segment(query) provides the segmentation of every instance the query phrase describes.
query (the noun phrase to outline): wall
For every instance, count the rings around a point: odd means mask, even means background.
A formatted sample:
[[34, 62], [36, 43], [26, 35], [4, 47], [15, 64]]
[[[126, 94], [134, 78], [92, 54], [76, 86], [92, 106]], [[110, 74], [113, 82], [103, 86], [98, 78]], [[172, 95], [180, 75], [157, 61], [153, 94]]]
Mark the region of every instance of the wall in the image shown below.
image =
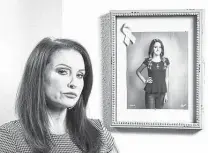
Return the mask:
[[[177, 0], [172, 1], [160, 0], [155, 1], [151, 0], [104, 0], [94, 0], [83, 1], [79, 0], [73, 1], [63, 0], [63, 36], [77, 40], [85, 46], [91, 56], [94, 73], [94, 83], [92, 93], [88, 107], [88, 115], [93, 118], [103, 118], [103, 105], [102, 103], [103, 99], [101, 88], [102, 90], [102, 80], [101, 73], [102, 75], [101, 56], [102, 58], [101, 47], [100, 17], [110, 11], [108, 10], [121, 10], [132, 9], [136, 10], [141, 9], [173, 9], [208, 8], [204, 0], [183, 0], [185, 1]], [[141, 152], [150, 153], [155, 152], [166, 153], [185, 152], [192, 153], [197, 152], [204, 153], [208, 151], [206, 140], [207, 140], [208, 134], [207, 111], [204, 114], [204, 129], [198, 132], [178, 130], [166, 130], [122, 129], [113, 130], [112, 134], [121, 153], [143, 153]], [[206, 102], [207, 98], [207, 93], [204, 97], [204, 110], [206, 111], [208, 107]], [[204, 93], [208, 91], [207, 84], [204, 88]], [[208, 60], [206, 51], [203, 56], [203, 57]], [[208, 25], [207, 21], [208, 15], [206, 10], [206, 25]], [[204, 43], [204, 50], [208, 49]], [[205, 28], [206, 38], [207, 41], [207, 34]]]
[[1, 1], [0, 4], [0, 62], [0, 105], [1, 103], [0, 112], [0, 124], [7, 122], [16, 118], [14, 111], [14, 105], [16, 94], [17, 89], [23, 72], [24, 66], [29, 54], [40, 39], [47, 36], [51, 36], [60, 37], [61, 35], [62, 22], [61, 21], [62, 10], [61, 9], [62, 5], [61, 1], [57, 0], [18, 0], [12, 0], [8, 1]]

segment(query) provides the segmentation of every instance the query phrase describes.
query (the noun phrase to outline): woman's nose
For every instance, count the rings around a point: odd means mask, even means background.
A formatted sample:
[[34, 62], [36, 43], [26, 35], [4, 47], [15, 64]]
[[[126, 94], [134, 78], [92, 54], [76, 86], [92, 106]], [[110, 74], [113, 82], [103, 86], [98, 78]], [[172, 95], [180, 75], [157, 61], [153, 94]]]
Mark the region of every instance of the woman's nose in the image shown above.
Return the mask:
[[75, 89], [77, 87], [76, 82], [76, 77], [72, 76], [68, 84], [67, 83], [67, 87], [72, 88], [70, 89]]
[[72, 89], [75, 89], [76, 87], [76, 85], [72, 84], [68, 84], [68, 87]]

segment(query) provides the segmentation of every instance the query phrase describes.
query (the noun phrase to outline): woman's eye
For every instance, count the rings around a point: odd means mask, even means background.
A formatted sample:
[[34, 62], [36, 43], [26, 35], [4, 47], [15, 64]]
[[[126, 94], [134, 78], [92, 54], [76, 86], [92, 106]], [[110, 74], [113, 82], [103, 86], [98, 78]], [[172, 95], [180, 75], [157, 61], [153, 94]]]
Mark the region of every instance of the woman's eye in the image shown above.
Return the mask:
[[77, 77], [81, 79], [82, 78], [84, 77], [84, 74], [77, 74]]
[[67, 70], [61, 69], [57, 71], [59, 74], [63, 75], [67, 75], [68, 74]]

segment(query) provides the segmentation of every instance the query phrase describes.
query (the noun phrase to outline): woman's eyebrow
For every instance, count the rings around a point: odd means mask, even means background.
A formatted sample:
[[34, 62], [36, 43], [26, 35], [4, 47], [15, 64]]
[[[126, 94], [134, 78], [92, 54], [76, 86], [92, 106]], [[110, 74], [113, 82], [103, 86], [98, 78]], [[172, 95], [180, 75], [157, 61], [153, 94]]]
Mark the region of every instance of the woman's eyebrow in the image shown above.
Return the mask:
[[[59, 64], [54, 67], [62, 66], [66, 67], [70, 69], [71, 69], [71, 67], [65, 64]], [[85, 72], [85, 69], [80, 69], [79, 71]]]
[[54, 67], [62, 66], [67, 67], [71, 69], [71, 67], [65, 64], [59, 64]]
[[85, 72], [85, 69], [80, 69], [79, 71]]

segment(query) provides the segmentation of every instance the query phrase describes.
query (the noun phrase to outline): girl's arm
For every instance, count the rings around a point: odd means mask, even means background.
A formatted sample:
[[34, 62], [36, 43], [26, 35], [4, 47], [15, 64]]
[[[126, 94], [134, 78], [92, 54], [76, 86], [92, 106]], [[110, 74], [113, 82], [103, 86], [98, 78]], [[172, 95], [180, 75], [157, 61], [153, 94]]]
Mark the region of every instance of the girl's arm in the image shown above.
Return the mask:
[[146, 80], [142, 74], [141, 73], [146, 66], [146, 65], [142, 63], [140, 67], [136, 70], [136, 73], [137, 75], [144, 84], [146, 84]]
[[169, 87], [169, 65], [166, 70], [166, 80], [165, 78], [167, 89], [167, 94], [169, 90], [168, 91]]
[[117, 148], [115, 144], [114, 145], [113, 149], [108, 153], [119, 153]]
[[167, 95], [168, 93], [169, 89], [168, 91], [169, 87], [169, 67], [170, 63], [168, 58], [164, 58], [167, 60], [165, 62], [167, 66], [166, 71], [166, 78], [165, 78], [167, 89]]
[[166, 70], [166, 76], [165, 80], [167, 88], [167, 91], [165, 95], [164, 102], [164, 103], [168, 102], [168, 95], [169, 91], [168, 93], [169, 89], [169, 65]]

